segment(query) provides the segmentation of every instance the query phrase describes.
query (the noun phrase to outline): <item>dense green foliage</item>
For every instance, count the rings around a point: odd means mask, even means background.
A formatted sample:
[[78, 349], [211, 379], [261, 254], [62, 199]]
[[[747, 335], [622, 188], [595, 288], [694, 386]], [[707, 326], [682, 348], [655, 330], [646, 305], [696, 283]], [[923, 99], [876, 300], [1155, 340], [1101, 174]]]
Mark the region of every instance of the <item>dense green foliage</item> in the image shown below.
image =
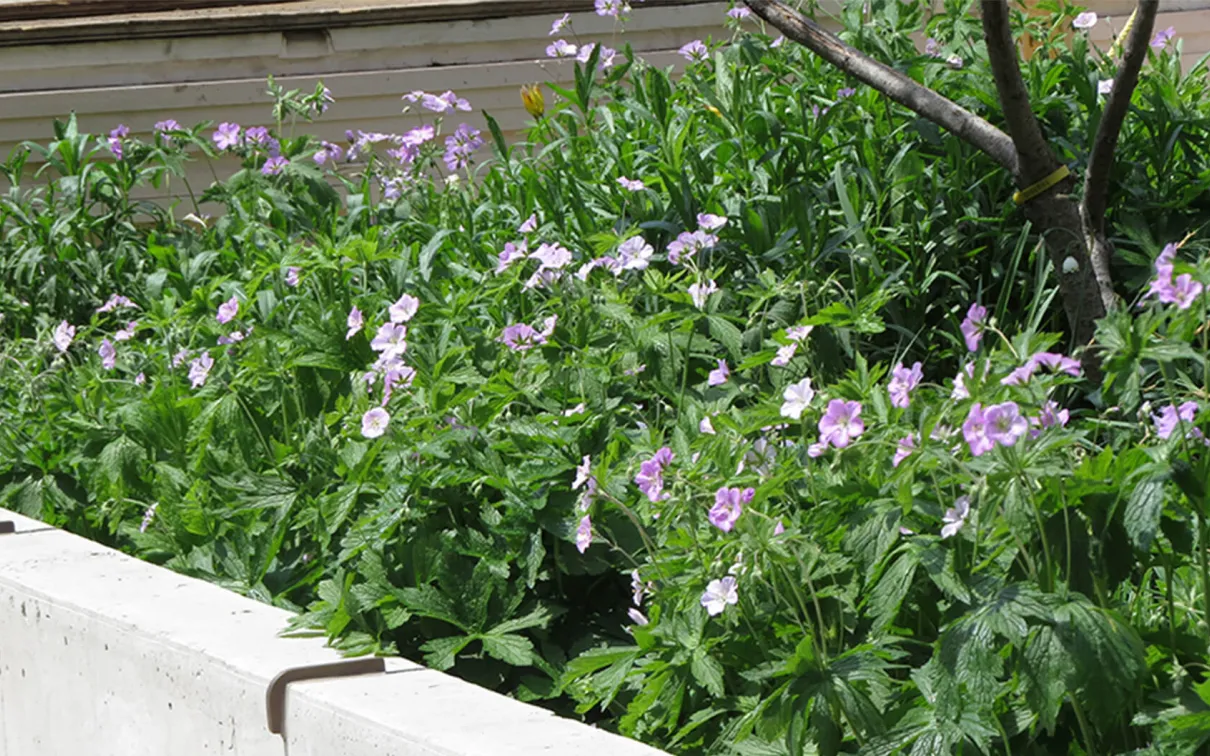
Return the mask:
[[[66, 121], [49, 144], [19, 149], [3, 167], [11, 186], [0, 200], [0, 504], [299, 613], [296, 630], [325, 632], [347, 652], [400, 654], [682, 754], [1195, 753], [1210, 740], [1207, 448], [1207, 298], [1194, 284], [1210, 280], [1198, 233], [1210, 215], [1210, 94], [1203, 65], [1182, 75], [1174, 42], [1151, 51], [1118, 154], [1112, 204], [1122, 309], [1103, 321], [1098, 342], [1106, 379], [1091, 386], [1071, 361], [1044, 253], [1011, 201], [1011, 179], [988, 159], [797, 49], [734, 19], [735, 35], [674, 79], [624, 51], [603, 67], [603, 46], [577, 65], [574, 87], [548, 89], [548, 108], [521, 145], [451, 127], [455, 96], [432, 121], [437, 137], [353, 135], [354, 162], [285, 121], [307, 121], [328, 105], [322, 87], [307, 95], [271, 87], [274, 129], [163, 126], [150, 138], [88, 136]], [[998, 114], [968, 1], [927, 18], [917, 2], [848, 3], [845, 38], [996, 122]], [[1099, 116], [1098, 86], [1113, 64], [1070, 27], [1076, 9], [1054, 7], [1027, 27], [1044, 44], [1024, 67], [1035, 105], [1065, 162], [1079, 174]], [[197, 194], [192, 217], [130, 199], [137, 187], [180, 182], [186, 160], [238, 153], [244, 169]], [[909, 35], [924, 26], [938, 47], [921, 55]]]

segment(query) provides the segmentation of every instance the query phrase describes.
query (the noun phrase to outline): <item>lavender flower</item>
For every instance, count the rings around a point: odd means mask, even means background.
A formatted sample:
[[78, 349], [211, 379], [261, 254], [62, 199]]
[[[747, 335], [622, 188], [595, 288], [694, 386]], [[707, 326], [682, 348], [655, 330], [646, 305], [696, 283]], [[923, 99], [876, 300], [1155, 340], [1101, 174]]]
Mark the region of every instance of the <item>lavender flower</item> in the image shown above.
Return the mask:
[[644, 183], [640, 180], [633, 180], [621, 175], [617, 180], [617, 183], [625, 189], [632, 192], [642, 190], [646, 188]]
[[783, 367], [787, 365], [795, 355], [798, 347], [798, 342], [792, 342], [789, 344], [779, 347], [775, 356], [771, 362], [773, 366]]
[[411, 320], [417, 312], [420, 305], [420, 300], [412, 295], [404, 294], [395, 303], [390, 306], [388, 310], [391, 323], [405, 323]]
[[1161, 439], [1168, 439], [1182, 422], [1188, 424], [1192, 423], [1198, 410], [1197, 402], [1189, 401], [1178, 406], [1171, 404], [1161, 409], [1160, 415], [1153, 415], [1156, 433]]
[[98, 353], [101, 358], [103, 368], [107, 370], [112, 370], [116, 364], [116, 350], [112, 342], [107, 338], [103, 339], [99, 348]]
[[647, 496], [649, 501], [656, 503], [667, 496], [662, 494], [663, 486], [663, 470], [675, 456], [669, 447], [662, 447], [649, 459], [641, 463], [639, 472], [634, 479], [641, 492]]
[[1079, 13], [1072, 22], [1072, 27], [1081, 30], [1086, 30], [1092, 28], [1097, 23], [1098, 19], [1097, 13], [1090, 11]]
[[966, 318], [961, 324], [960, 329], [964, 337], [968, 350], [973, 352], [977, 350], [985, 328], [985, 319], [987, 315], [987, 309], [975, 302], [969, 309]]
[[574, 57], [577, 52], [577, 46], [562, 39], [560, 39], [547, 46], [546, 51], [547, 57], [554, 58], [559, 58]]
[[859, 402], [834, 399], [829, 402], [826, 412], [817, 425], [821, 435], [821, 441], [837, 448], [844, 448], [848, 446], [852, 439], [859, 437], [864, 431], [864, 423], [861, 417], [862, 406]]
[[689, 286], [687, 290], [695, 307], [700, 310], [704, 310], [710, 296], [720, 290], [713, 279], [705, 283], [696, 283]]
[[204, 351], [200, 356], [191, 362], [188, 377], [191, 382], [191, 387], [196, 389], [204, 385], [213, 366], [214, 360], [210, 356], [208, 351]]
[[364, 323], [363, 313], [354, 305], [347, 316], [347, 324], [348, 330], [346, 334], [346, 340], [350, 340], [355, 335], [362, 330]]
[[1028, 429], [1028, 422], [1020, 413], [1019, 406], [1014, 402], [1010, 401], [988, 407], [985, 411], [984, 418], [986, 425], [986, 434], [988, 439], [1003, 446], [1013, 446], [1017, 441]]
[[285, 278], [285, 283], [291, 287], [297, 287], [300, 282], [300, 278], [301, 268], [294, 266], [289, 266], [286, 271]]
[[941, 532], [942, 539], [947, 539], [957, 534], [964, 525], [970, 511], [970, 502], [969, 497], [963, 496], [954, 501], [954, 506], [946, 511], [943, 516], [943, 525]]
[[995, 441], [988, 437], [987, 420], [981, 403], [974, 403], [969, 411], [968, 416], [963, 425], [963, 434], [972, 454], [977, 457], [991, 450], [995, 445]]
[[217, 322], [221, 324], [225, 324], [229, 322], [238, 315], [239, 307], [238, 297], [232, 296], [229, 300], [219, 305], [216, 315]]
[[750, 503], [754, 496], [754, 489], [749, 487], [745, 489], [722, 487], [715, 492], [715, 503], [708, 513], [709, 522], [716, 527], [726, 533], [731, 531], [742, 513], [744, 504]]
[[910, 403], [910, 392], [919, 385], [923, 378], [921, 362], [915, 362], [909, 371], [899, 362], [892, 371], [892, 377], [888, 388], [891, 399], [892, 406], [900, 408], [908, 408]]
[[728, 379], [730, 375], [730, 371], [725, 360], [720, 360], [717, 360], [717, 367], [709, 373], [707, 382], [709, 386], [716, 386], [724, 384]]
[[554, 21], [548, 34], [548, 36], [553, 36], [563, 29], [568, 27], [571, 21], [569, 13], [565, 13], [562, 17]]
[[592, 530], [590, 516], [585, 514], [578, 525], [575, 537], [576, 548], [581, 554], [585, 553], [592, 541]]
[[700, 598], [700, 603], [706, 610], [711, 617], [722, 613], [728, 605], [735, 605], [738, 601], [738, 596], [736, 579], [729, 575], [721, 579], [716, 579], [709, 582], [705, 591]]
[[1150, 47], [1158, 52], [1166, 48], [1175, 35], [1175, 27], [1169, 27], [1165, 30], [1156, 32], [1150, 43]]
[[239, 145], [240, 141], [241, 127], [235, 123], [225, 122], [220, 124], [212, 136], [212, 139], [217, 149], [222, 150], [227, 150], [232, 149]]
[[389, 424], [390, 416], [386, 410], [380, 407], [375, 407], [368, 410], [363, 414], [361, 428], [362, 435], [366, 438], [378, 438], [385, 434]]
[[726, 217], [705, 213], [699, 213], [696, 217], [700, 230], [708, 232], [719, 229], [726, 225], [728, 221]]
[[916, 448], [916, 439], [915, 434], [909, 434], [898, 440], [896, 451], [892, 460], [892, 467], [897, 468]]
[[704, 61], [708, 56], [709, 52], [707, 48], [701, 40], [694, 40], [680, 47], [678, 51], [686, 60], [692, 63]]

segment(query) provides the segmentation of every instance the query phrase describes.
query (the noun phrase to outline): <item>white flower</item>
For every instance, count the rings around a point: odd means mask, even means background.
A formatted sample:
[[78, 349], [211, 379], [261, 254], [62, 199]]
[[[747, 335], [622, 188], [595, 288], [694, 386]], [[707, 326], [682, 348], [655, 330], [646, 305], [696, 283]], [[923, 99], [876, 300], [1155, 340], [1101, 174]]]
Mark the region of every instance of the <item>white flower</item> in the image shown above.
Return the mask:
[[776, 355], [770, 364], [775, 366], [782, 367], [786, 366], [794, 356], [797, 350], [798, 342], [791, 342], [790, 344], [779, 347]]
[[367, 411], [362, 418], [362, 435], [367, 438], [377, 438], [383, 435], [387, 429], [390, 420], [390, 416], [388, 412], [380, 407], [376, 407]]
[[208, 351], [204, 351], [200, 356], [192, 361], [188, 375], [192, 388], [198, 388], [204, 385], [213, 366], [214, 362], [213, 358], [209, 355]]
[[589, 455], [583, 455], [582, 462], [576, 469], [576, 477], [571, 488], [575, 491], [591, 479], [591, 459]]
[[1073, 273], [1079, 270], [1079, 263], [1073, 256], [1067, 256], [1062, 263], [1062, 272], [1065, 274]]
[[944, 524], [941, 530], [941, 536], [943, 539], [951, 537], [959, 532], [963, 526], [970, 510], [970, 504], [969, 497], [963, 495], [955, 501], [954, 506], [946, 511], [943, 516], [943, 520]]
[[814, 397], [815, 393], [811, 386], [810, 378], [805, 378], [798, 382], [786, 387], [783, 393], [784, 402], [781, 407], [780, 414], [785, 417], [797, 420], [801, 418], [803, 412], [807, 409]]
[[722, 227], [727, 224], [727, 218], [707, 213], [699, 213], [697, 216], [697, 221], [700, 229], [706, 231], [714, 230]]
[[687, 290], [695, 306], [699, 309], [704, 309], [707, 302], [711, 294], [715, 293], [719, 290], [714, 280], [710, 280], [707, 284], [697, 283], [689, 286]]
[[410, 321], [414, 316], [418, 310], [420, 303], [419, 299], [411, 295], [403, 294], [400, 299], [389, 307], [390, 322], [395, 323], [402, 323]]
[[52, 338], [53, 342], [60, 352], [66, 352], [73, 340], [77, 329], [64, 320], [54, 330]]
[[1098, 82], [1098, 93], [1102, 95], [1107, 95], [1112, 91], [1114, 82], [1113, 79], [1108, 79]]
[[1091, 28], [1097, 23], [1098, 17], [1097, 13], [1090, 11], [1079, 13], [1072, 23], [1073, 28], [1083, 30]]
[[732, 575], [723, 578], [710, 581], [700, 600], [700, 604], [705, 608], [710, 616], [715, 616], [722, 613], [728, 605], [735, 605], [738, 601], [738, 596], [736, 580]]
[[709, 416], [705, 416], [699, 423], [699, 432], [708, 435], [715, 435], [716, 433]]
[[571, 417], [575, 415], [580, 414], [586, 411], [586, 404], [582, 402], [573, 407], [563, 411], [563, 415], [566, 417]]
[[786, 329], [786, 337], [792, 341], [800, 343], [806, 340], [809, 335], [813, 330], [814, 327], [809, 325], [798, 325]]

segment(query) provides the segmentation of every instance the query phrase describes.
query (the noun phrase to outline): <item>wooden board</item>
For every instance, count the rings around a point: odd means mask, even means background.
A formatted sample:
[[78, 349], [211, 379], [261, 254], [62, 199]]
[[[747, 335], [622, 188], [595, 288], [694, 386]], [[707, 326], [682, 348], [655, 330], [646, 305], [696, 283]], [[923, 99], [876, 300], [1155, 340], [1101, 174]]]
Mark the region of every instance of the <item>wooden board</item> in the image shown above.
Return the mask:
[[60, 18], [70, 18], [141, 13], [154, 13], [227, 6], [279, 3], [283, 0], [0, 0], [0, 22], [25, 21]]

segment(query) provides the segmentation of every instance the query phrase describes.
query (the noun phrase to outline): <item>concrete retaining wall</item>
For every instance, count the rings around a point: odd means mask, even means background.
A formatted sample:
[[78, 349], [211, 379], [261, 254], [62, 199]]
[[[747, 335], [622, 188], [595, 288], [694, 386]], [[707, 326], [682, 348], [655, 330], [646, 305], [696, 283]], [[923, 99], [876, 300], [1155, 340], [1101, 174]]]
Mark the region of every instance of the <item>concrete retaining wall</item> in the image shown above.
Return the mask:
[[155, 566], [1, 509], [0, 519], [17, 522], [17, 533], [0, 535], [0, 756], [151, 756], [217, 754], [236, 756], [521, 756], [568, 754], [579, 756], [660, 756], [658, 751], [491, 692], [401, 659], [387, 659], [387, 673], [332, 680], [291, 683], [286, 696], [285, 739], [267, 731], [265, 692], [274, 675], [288, 668], [334, 661], [341, 657], [318, 639], [280, 638], [289, 613]]

